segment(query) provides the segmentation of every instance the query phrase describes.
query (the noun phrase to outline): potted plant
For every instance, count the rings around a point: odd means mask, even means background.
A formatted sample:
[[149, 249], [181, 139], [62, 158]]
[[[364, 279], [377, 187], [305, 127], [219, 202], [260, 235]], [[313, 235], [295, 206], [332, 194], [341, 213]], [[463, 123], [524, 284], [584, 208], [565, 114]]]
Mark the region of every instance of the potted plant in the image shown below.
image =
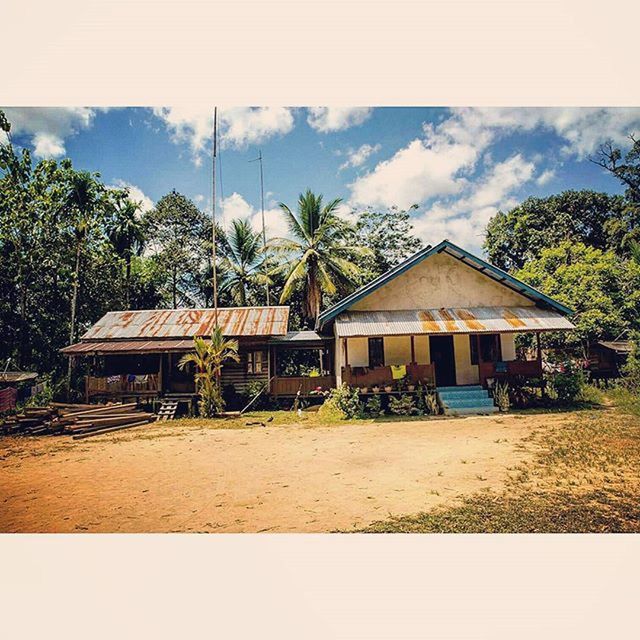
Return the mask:
[[407, 386], [407, 390], [410, 392], [414, 392], [416, 387], [415, 388], [415, 384], [411, 383], [410, 382]]
[[392, 392], [393, 388], [393, 386], [389, 384], [384, 387], [385, 391], [386, 392], [388, 393]]
[[360, 387], [360, 393], [363, 394], [367, 394], [368, 392], [368, 388], [367, 386], [364, 386]]
[[378, 394], [380, 390], [380, 387], [378, 385], [374, 385], [372, 388], [373, 393]]

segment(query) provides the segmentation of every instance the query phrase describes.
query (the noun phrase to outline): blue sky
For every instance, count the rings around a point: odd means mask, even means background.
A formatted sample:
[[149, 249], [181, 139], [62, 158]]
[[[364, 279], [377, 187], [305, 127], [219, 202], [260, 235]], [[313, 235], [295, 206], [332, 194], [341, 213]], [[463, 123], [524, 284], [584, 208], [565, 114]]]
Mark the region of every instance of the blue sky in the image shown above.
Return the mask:
[[[249, 163], [263, 150], [267, 216], [269, 236], [287, 232], [276, 204], [283, 201], [293, 207], [300, 192], [308, 187], [328, 198], [343, 197], [342, 215], [362, 208], [420, 205], [413, 215], [416, 232], [432, 245], [445, 237], [473, 251], [479, 251], [486, 222], [499, 209], [506, 210], [531, 195], [541, 196], [565, 190], [586, 188], [621, 193], [620, 184], [587, 159], [606, 139], [627, 147], [627, 134], [640, 131], [640, 109], [628, 108], [400, 108], [324, 107], [318, 108], [238, 107], [220, 109], [222, 181], [218, 183], [219, 209], [226, 222], [235, 217], [249, 217], [259, 227], [259, 176], [257, 163]], [[32, 148], [36, 157], [70, 157], [76, 167], [99, 172], [108, 185], [130, 186], [132, 195], [148, 207], [173, 188], [193, 199], [203, 210], [211, 211], [211, 107], [154, 108], [6, 108], [15, 144]]]

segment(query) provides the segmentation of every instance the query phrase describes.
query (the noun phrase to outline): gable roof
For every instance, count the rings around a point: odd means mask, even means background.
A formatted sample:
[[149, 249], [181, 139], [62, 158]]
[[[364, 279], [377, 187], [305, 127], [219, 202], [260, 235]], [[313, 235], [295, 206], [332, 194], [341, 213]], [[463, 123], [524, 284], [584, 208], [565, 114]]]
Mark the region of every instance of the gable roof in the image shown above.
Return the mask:
[[532, 300], [538, 305], [550, 307], [566, 315], [573, 314], [573, 310], [491, 264], [445, 239], [435, 246], [428, 246], [414, 254], [398, 265], [360, 288], [320, 314], [317, 323], [317, 328], [321, 329], [325, 324], [360, 300], [364, 298], [429, 257], [441, 253], [446, 253], [457, 259], [510, 289]]

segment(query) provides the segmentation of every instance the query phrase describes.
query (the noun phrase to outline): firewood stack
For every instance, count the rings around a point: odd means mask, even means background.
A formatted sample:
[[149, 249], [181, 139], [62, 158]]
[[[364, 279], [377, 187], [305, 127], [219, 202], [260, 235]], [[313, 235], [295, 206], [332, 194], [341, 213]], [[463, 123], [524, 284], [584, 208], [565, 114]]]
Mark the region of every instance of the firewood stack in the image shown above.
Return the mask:
[[105, 404], [101, 405], [53, 403], [49, 406], [25, 408], [21, 414], [6, 418], [0, 426], [0, 433], [7, 435], [42, 435], [65, 434], [72, 435], [74, 439], [81, 439], [94, 435], [98, 435], [143, 425], [155, 420], [156, 415], [139, 410], [136, 403], [124, 404]]

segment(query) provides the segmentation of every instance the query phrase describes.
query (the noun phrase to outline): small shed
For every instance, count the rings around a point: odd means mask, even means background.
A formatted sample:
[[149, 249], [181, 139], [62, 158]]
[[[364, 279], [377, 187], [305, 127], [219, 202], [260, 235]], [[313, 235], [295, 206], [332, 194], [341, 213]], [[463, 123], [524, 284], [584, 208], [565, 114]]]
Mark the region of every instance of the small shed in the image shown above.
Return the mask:
[[622, 368], [626, 362], [632, 347], [631, 341], [625, 340], [616, 340], [612, 341], [599, 341], [591, 344], [589, 348], [589, 370], [593, 379], [598, 380], [606, 380], [620, 377]]

